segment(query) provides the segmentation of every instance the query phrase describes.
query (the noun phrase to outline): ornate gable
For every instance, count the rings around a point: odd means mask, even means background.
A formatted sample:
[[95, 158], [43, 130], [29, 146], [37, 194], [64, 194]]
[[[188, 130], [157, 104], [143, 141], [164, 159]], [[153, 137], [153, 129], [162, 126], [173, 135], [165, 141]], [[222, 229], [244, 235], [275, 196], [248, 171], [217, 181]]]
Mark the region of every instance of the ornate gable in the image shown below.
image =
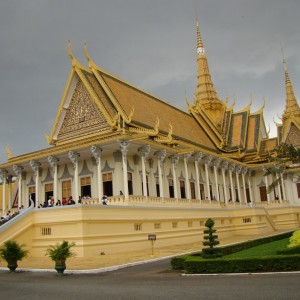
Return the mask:
[[91, 97], [89, 93], [81, 80], [78, 80], [65, 115], [57, 137], [57, 142], [63, 141], [93, 133], [97, 131], [102, 131], [110, 128], [105, 118], [96, 105], [91, 99]]
[[298, 128], [292, 123], [289, 131], [287, 135], [285, 143], [286, 142], [287, 144], [291, 144], [297, 147], [299, 147], [300, 145], [300, 132], [299, 128]]

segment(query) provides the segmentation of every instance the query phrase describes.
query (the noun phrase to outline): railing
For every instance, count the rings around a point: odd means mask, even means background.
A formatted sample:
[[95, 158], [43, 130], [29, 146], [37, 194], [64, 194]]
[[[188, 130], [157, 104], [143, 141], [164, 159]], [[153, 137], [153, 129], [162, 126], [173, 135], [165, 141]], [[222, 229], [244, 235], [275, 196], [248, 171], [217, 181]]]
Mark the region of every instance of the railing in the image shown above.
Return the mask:
[[[141, 196], [133, 195], [129, 195], [128, 199], [125, 199], [125, 196], [114, 196], [108, 197], [107, 202], [108, 205], [136, 206], [164, 207], [204, 207], [215, 208], [222, 207], [235, 208], [258, 207], [265, 207], [274, 206], [274, 207], [291, 205], [287, 200], [281, 202], [277, 201], [263, 202], [247, 203], [247, 204], [239, 202], [229, 202], [227, 203], [214, 200], [203, 200], [176, 198]], [[99, 205], [99, 199], [82, 199], [82, 205]]]
[[29, 206], [26, 210], [25, 208], [24, 211], [20, 212], [14, 216], [14, 217], [7, 221], [1, 224], [0, 228], [0, 232], [4, 230], [8, 227], [10, 226], [22, 218], [23, 218], [29, 214], [34, 210], [34, 203], [31, 199], [30, 201], [30, 208]]

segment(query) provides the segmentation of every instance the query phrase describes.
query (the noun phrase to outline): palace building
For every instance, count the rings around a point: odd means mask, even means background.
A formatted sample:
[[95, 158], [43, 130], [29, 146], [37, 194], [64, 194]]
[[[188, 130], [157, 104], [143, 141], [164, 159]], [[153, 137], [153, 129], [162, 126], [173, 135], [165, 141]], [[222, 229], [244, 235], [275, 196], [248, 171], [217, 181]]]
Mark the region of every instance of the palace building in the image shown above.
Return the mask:
[[[220, 99], [212, 81], [205, 49], [197, 22], [197, 84], [193, 102], [186, 101], [187, 111], [180, 110], [149, 93], [102, 69], [92, 61], [85, 46], [84, 50], [88, 66], [82, 65], [73, 55], [70, 43], [67, 48], [72, 66], [62, 99], [50, 134], [46, 137], [49, 144], [48, 148], [14, 157], [9, 153], [7, 162], [0, 165], [1, 190], [0, 203], [3, 215], [9, 210], [23, 206], [28, 209], [0, 227], [0, 243], [9, 238], [20, 239], [28, 244], [33, 254], [43, 256], [43, 250], [54, 241], [65, 239], [75, 241], [78, 254], [84, 256], [98, 255], [100, 251], [119, 252], [148, 247], [145, 236], [156, 233], [158, 246], [198, 241], [207, 217], [214, 218], [220, 237], [243, 234], [258, 234], [299, 228], [300, 196], [300, 180], [296, 179], [300, 169], [293, 166], [275, 178], [265, 172], [273, 164], [270, 160], [276, 146], [283, 142], [300, 147], [300, 110], [284, 60], [286, 98], [282, 103], [282, 123], [277, 125], [277, 137], [269, 138], [263, 115], [264, 105], [257, 111], [251, 112], [251, 103], [239, 111], [234, 111], [234, 105]], [[55, 206], [56, 201], [71, 198], [75, 199], [76, 205]], [[272, 192], [268, 193], [268, 187], [275, 179], [279, 179], [278, 184]], [[53, 199], [54, 207], [40, 208], [49, 199]], [[104, 194], [108, 196], [108, 205], [103, 207], [101, 201]]]

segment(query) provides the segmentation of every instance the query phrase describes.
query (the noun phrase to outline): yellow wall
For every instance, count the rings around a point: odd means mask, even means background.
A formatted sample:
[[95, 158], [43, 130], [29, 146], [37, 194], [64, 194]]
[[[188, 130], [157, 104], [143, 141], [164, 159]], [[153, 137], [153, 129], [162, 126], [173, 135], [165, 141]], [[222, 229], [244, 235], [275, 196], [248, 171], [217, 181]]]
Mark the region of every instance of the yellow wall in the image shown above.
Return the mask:
[[[0, 229], [0, 244], [9, 239], [14, 239], [26, 244], [32, 257], [44, 257], [46, 248], [64, 239], [76, 243], [75, 250], [79, 257], [94, 257], [99, 256], [101, 252], [110, 253], [122, 253], [135, 250], [149, 249], [148, 234], [157, 234], [156, 248], [168, 246], [198, 242], [201, 248], [205, 221], [209, 217], [213, 218], [216, 224], [217, 233], [220, 240], [235, 235], [259, 235], [273, 233], [277, 230], [284, 230], [295, 229], [299, 227], [299, 221], [300, 207], [280, 207], [266, 210], [265, 208], [209, 209], [148, 208], [136, 207], [106, 206], [69, 206], [55, 208], [33, 209], [31, 213], [26, 213], [17, 220], [13, 220], [12, 225]], [[135, 230], [135, 224], [141, 224], [141, 230]], [[160, 228], [155, 228], [156, 224], [160, 224]]]

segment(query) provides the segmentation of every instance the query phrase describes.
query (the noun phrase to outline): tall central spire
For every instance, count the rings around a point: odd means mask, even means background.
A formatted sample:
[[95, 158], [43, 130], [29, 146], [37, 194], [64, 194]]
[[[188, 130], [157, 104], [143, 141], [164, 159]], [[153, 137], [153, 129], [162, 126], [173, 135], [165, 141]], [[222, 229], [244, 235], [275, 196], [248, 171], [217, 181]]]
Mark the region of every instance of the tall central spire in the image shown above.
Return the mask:
[[197, 85], [194, 104], [196, 108], [204, 110], [210, 117], [215, 124], [218, 129], [221, 129], [225, 110], [225, 105], [219, 98], [213, 84], [210, 73], [209, 69], [206, 55], [205, 50], [201, 36], [200, 31], [198, 20], [196, 20], [197, 38]]
[[295, 116], [300, 117], [300, 109], [295, 96], [292, 85], [290, 79], [287, 69], [286, 63], [284, 57], [283, 60], [285, 74], [285, 78], [286, 94], [286, 103], [285, 110], [283, 116], [282, 115], [283, 120], [285, 120], [292, 116]]

